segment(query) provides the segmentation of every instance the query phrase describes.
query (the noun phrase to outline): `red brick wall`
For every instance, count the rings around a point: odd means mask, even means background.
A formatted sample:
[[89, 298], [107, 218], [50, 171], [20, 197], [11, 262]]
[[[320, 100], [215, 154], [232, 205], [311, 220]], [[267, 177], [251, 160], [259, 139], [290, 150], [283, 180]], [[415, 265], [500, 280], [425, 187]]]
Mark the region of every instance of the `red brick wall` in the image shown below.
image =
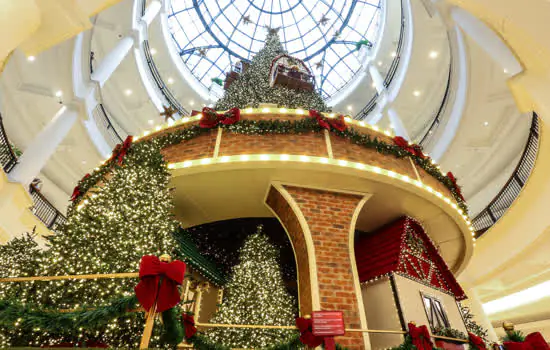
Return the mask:
[[[353, 214], [362, 197], [357, 195], [346, 194], [309, 189], [299, 187], [285, 186], [285, 188], [298, 205], [307, 222], [313, 240], [316, 260], [320, 302], [322, 310], [339, 310], [344, 312], [346, 327], [351, 328], [361, 328], [359, 308], [352, 271], [352, 263], [349, 253], [349, 234], [351, 227]], [[351, 349], [364, 349], [362, 333], [348, 333], [347, 335], [337, 338], [337, 342]], [[286, 222], [291, 221], [284, 216], [293, 216], [295, 213], [279, 213], [279, 217], [290, 235], [301, 235], [301, 229], [287, 226]], [[299, 276], [305, 272], [299, 267]], [[298, 260], [305, 259], [300, 257], [298, 252], [296, 253]]]
[[213, 157], [217, 135], [217, 129], [212, 129], [207, 133], [189, 140], [186, 140], [178, 144], [166, 147], [161, 151], [166, 161], [172, 163], [204, 158], [209, 158]]

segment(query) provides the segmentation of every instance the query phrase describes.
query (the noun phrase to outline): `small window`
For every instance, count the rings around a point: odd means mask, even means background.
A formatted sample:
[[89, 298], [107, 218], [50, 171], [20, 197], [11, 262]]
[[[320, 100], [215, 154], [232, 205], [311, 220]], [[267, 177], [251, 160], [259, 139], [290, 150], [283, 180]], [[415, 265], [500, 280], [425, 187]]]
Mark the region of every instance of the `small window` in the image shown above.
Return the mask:
[[432, 330], [440, 328], [450, 328], [448, 318], [444, 310], [440, 301], [434, 297], [423, 294], [421, 294], [424, 306], [429, 323]]

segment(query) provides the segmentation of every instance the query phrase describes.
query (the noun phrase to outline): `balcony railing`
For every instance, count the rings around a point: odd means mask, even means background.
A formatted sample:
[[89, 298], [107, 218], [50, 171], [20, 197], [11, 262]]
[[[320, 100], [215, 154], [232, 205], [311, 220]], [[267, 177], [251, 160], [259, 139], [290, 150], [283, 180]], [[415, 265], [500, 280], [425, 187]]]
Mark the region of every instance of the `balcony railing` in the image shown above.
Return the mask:
[[104, 135], [107, 139], [108, 144], [112, 146], [122, 143], [128, 135], [123, 133], [122, 131], [119, 132], [112, 124], [110, 116], [102, 103], [99, 103], [94, 109], [92, 113], [96, 123], [101, 129], [105, 131]]
[[[29, 192], [33, 200], [33, 206], [31, 210], [35, 216], [39, 219], [51, 230], [56, 231], [60, 225], [66, 222], [66, 218], [46, 199], [34, 185], [30, 185]], [[4, 172], [9, 173], [14, 168], [17, 163], [17, 157], [10, 144], [2, 122], [2, 118], [0, 114], [0, 162], [3, 168]]]
[[34, 185], [30, 185], [29, 192], [33, 200], [34, 204], [31, 210], [35, 216], [39, 218], [50, 230], [55, 231], [63, 224], [67, 221], [65, 217], [52, 205]]
[[3, 126], [2, 120], [2, 116], [0, 114], [0, 163], [5, 173], [9, 173], [17, 163], [17, 158], [11, 146], [6, 133]]
[[475, 229], [477, 238], [484, 233], [500, 219], [520, 194], [531, 173], [537, 157], [539, 141], [539, 122], [537, 114], [533, 113], [529, 136], [523, 153], [518, 164], [511, 176], [502, 189], [487, 206], [471, 221]]

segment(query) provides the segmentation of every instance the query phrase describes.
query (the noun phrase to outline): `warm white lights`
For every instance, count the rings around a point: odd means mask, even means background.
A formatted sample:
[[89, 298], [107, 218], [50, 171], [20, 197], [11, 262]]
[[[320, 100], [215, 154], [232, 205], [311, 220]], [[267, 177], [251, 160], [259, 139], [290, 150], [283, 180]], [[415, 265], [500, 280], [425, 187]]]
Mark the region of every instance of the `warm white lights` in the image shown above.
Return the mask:
[[382, 61], [378, 61], [378, 66], [382, 66], [383, 62], [382, 64]]
[[36, 57], [35, 59], [35, 56], [29, 56], [28, 55], [27, 60], [31, 62], [35, 61]]
[[297, 114], [301, 115], [305, 114], [305, 111], [302, 109], [297, 109], [296, 112]]
[[61, 97], [63, 94], [64, 93], [60, 90], [59, 90], [55, 92], [55, 96], [57, 97]]
[[348, 105], [347, 108], [348, 111], [352, 111], [353, 108], [352, 105]]
[[151, 125], [153, 125], [154, 121], [152, 120], [148, 120], [148, 124]]
[[421, 94], [422, 93], [418, 90], [414, 90], [413, 93], [413, 94], [415, 97], [419, 97]]
[[167, 80], [168, 84], [173, 84], [174, 83], [174, 79], [171, 77], [170, 76]]
[[432, 59], [434, 59], [438, 57], [439, 53], [436, 51], [430, 51], [429, 56]]
[[124, 92], [125, 95], [128, 96], [132, 95], [133, 91], [130, 89], [126, 89]]
[[488, 120], [487, 122], [486, 120], [483, 124], [484, 126], [488, 126], [489, 124]]
[[150, 51], [151, 55], [155, 55], [157, 52], [158, 51], [154, 48], [151, 48]]
[[269, 113], [270, 111], [270, 109], [268, 108], [263, 108], [262, 111], [264, 113]]
[[193, 106], [195, 102], [193, 101], [195, 100], [190, 100], [189, 103], [190, 106]]
[[391, 57], [396, 57], [396, 52], [395, 51], [391, 53]]
[[285, 108], [280, 108], [280, 110], [279, 111], [284, 114], [285, 113], [287, 113], [287, 109]]
[[483, 304], [484, 311], [488, 314], [494, 314], [506, 310], [511, 309], [537, 301], [550, 296], [550, 281], [546, 281], [533, 287], [509, 295]]

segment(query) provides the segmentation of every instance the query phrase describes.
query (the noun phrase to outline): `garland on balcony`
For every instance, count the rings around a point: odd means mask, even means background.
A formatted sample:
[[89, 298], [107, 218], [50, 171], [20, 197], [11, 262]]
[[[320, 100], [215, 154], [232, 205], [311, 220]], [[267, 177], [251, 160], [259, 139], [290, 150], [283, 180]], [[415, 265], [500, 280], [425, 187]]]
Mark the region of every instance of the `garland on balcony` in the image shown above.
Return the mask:
[[[446, 337], [459, 339], [468, 340], [468, 336], [466, 334], [459, 330], [451, 328], [442, 327], [438, 327], [433, 330], [434, 335]], [[465, 344], [461, 342], [456, 342], [449, 340], [444, 340], [452, 343], [461, 344]]]
[[[460, 190], [452, 173], [446, 175], [441, 172], [437, 165], [433, 164], [431, 159], [418, 152], [417, 145], [411, 145], [407, 148], [394, 143], [388, 143], [378, 138], [362, 133], [356, 129], [348, 127], [341, 131], [332, 127], [329, 131], [335, 135], [349, 140], [353, 143], [367, 148], [374, 149], [381, 154], [392, 155], [399, 159], [409, 157], [420, 167], [450, 190], [460, 209], [467, 215], [468, 209]], [[303, 134], [312, 132], [321, 133], [324, 129], [315, 118], [305, 118], [296, 120], [242, 120], [228, 125], [220, 124], [219, 127], [233, 133], [252, 135], [283, 134]], [[151, 144], [159, 151], [166, 147], [180, 143], [210, 132], [210, 128], [201, 128], [198, 124], [185, 128], [176, 130], [145, 141], [132, 144], [126, 152], [142, 152], [151, 150], [144, 144]], [[75, 206], [87, 191], [92, 190], [97, 183], [106, 181], [106, 176], [115, 168], [124, 165], [124, 159], [120, 161], [108, 161], [78, 183], [79, 194], [75, 197], [71, 209]]]

